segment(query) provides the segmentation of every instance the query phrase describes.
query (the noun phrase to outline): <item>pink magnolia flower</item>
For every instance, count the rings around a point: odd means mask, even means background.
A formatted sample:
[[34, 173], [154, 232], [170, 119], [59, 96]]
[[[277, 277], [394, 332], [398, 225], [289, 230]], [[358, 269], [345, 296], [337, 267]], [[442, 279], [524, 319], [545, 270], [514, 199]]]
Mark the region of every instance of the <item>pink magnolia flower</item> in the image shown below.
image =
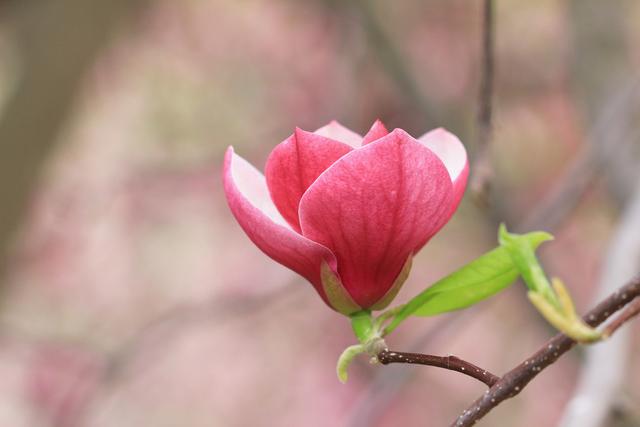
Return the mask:
[[264, 176], [229, 147], [226, 153], [224, 168], [224, 188], [230, 209], [250, 239], [267, 255], [306, 278], [330, 307], [347, 315], [363, 309], [379, 310], [385, 308], [395, 296], [409, 273], [412, 258], [448, 221], [458, 206], [465, 189], [468, 173], [468, 163], [465, 149], [457, 137], [443, 129], [432, 130], [417, 140], [401, 129], [389, 132], [380, 121], [376, 121], [364, 138], [334, 121], [312, 133], [298, 129], [272, 151], [267, 161]]

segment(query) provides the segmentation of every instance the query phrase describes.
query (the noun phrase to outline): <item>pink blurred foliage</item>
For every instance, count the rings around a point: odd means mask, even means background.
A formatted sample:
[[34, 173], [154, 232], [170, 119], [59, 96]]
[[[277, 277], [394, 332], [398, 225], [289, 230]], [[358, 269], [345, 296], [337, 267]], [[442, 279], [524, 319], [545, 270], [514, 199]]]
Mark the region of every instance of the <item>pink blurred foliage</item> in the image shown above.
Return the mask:
[[418, 11], [407, 8], [401, 18], [404, 24], [401, 32], [396, 30], [393, 34], [406, 40], [408, 58], [415, 58], [413, 66], [423, 74], [424, 92], [437, 101], [446, 103], [466, 101], [473, 98], [474, 88], [476, 84], [477, 72], [474, 66], [479, 60], [478, 44], [471, 42], [476, 38], [480, 28], [479, 9], [470, 6], [467, 2], [458, 0], [439, 4], [422, 3]]
[[36, 417], [41, 419], [45, 424], [69, 427], [80, 426], [83, 412], [92, 398], [100, 380], [102, 368], [100, 358], [96, 358], [94, 354], [54, 345], [49, 346], [45, 345], [34, 348], [26, 364], [26, 398], [33, 406]]
[[206, 2], [192, 2], [186, 8], [184, 4], [163, 1], [147, 20], [148, 41], [162, 48], [163, 55], [170, 53], [170, 63], [182, 63], [190, 72], [207, 73], [218, 73], [222, 77], [236, 69], [245, 80], [266, 80], [269, 84], [260, 88], [270, 109], [279, 109], [281, 115], [272, 110], [268, 126], [273, 126], [273, 117], [289, 117], [293, 112], [302, 117], [302, 124], [315, 123], [320, 117], [331, 114], [336, 105], [343, 104], [351, 92], [349, 81], [345, 80], [345, 65], [340, 53], [342, 39], [334, 20], [319, 4], [263, 1], [241, 2], [210, 1]]

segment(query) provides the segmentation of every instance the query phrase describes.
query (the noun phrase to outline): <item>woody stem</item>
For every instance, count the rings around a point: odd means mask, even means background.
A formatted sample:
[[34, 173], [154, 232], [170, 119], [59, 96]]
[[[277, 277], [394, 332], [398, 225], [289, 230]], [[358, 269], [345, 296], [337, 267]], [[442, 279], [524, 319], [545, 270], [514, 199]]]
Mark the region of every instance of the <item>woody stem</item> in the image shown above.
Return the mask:
[[400, 352], [387, 350], [383, 350], [377, 354], [378, 361], [384, 365], [395, 363], [417, 364], [436, 367], [456, 371], [479, 380], [489, 387], [493, 386], [499, 379], [499, 377], [486, 370], [479, 367], [471, 363], [451, 355], [447, 356], [438, 356], [418, 353]]

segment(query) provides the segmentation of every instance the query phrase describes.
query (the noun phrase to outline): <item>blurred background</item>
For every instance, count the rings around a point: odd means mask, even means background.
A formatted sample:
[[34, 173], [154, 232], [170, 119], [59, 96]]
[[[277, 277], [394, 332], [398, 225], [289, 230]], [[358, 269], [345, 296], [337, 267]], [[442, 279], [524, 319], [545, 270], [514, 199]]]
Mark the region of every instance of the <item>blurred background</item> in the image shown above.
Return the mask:
[[[0, 3], [0, 285], [0, 427], [246, 426], [446, 426], [484, 390], [484, 385], [455, 373], [428, 367], [370, 366], [364, 357], [351, 367], [349, 383], [341, 385], [334, 374], [337, 356], [355, 340], [346, 319], [326, 308], [309, 284], [263, 255], [245, 236], [227, 209], [220, 178], [223, 153], [228, 144], [261, 169], [270, 150], [298, 126], [311, 131], [334, 119], [363, 134], [377, 117], [416, 136], [441, 125], [458, 134], [474, 158], [482, 151], [477, 121], [482, 62], [483, 2], [476, 0], [382, 1], [296, 0], [8, 0]], [[557, 235], [540, 253], [550, 274], [564, 278], [582, 312], [631, 278], [640, 268], [640, 193], [638, 160], [640, 125], [640, 1], [544, 0], [533, 2], [495, 1], [495, 59], [492, 132], [486, 147], [490, 192], [480, 199], [469, 190], [456, 216], [416, 257], [412, 274], [396, 301], [403, 302], [434, 281], [496, 245], [497, 222], [505, 220], [512, 230], [545, 229]], [[570, 352], [531, 383], [520, 396], [501, 405], [482, 422], [487, 426], [640, 427], [640, 322], [634, 322], [606, 344]], [[387, 341], [393, 349], [457, 355], [501, 375], [537, 349], [553, 332], [527, 302], [524, 285], [519, 284], [469, 310], [407, 322]]]

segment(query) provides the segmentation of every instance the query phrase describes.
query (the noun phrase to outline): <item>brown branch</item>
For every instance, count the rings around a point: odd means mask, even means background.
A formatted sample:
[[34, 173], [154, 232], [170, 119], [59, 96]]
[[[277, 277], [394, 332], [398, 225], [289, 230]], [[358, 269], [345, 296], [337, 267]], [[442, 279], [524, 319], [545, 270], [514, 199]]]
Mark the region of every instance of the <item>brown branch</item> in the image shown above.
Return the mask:
[[384, 365], [395, 363], [418, 364], [420, 365], [433, 366], [445, 369], [456, 371], [479, 380], [491, 388], [500, 378], [488, 371], [459, 358], [451, 355], [445, 357], [418, 353], [401, 352], [385, 350], [377, 355], [378, 360]]
[[478, 201], [486, 206], [488, 196], [489, 186], [493, 173], [490, 162], [489, 147], [493, 126], [492, 122], [493, 110], [492, 104], [494, 81], [494, 30], [494, 21], [493, 0], [484, 0], [483, 9], [482, 62], [477, 120], [477, 138], [476, 142], [477, 152], [473, 167], [473, 177], [471, 181], [471, 192]]
[[[505, 375], [461, 414], [452, 425], [456, 427], [467, 427], [473, 425], [489, 412], [503, 401], [519, 394], [525, 386], [543, 370], [552, 364], [562, 355], [572, 348], [577, 343], [563, 334], [558, 334], [546, 343], [535, 353]], [[598, 326], [619, 310], [628, 305], [633, 306], [637, 304], [634, 300], [640, 297], [640, 275], [629, 283], [615, 292], [586, 314], [583, 318], [590, 326]], [[639, 312], [625, 316], [626, 311], [621, 315], [625, 317], [623, 324]]]
[[637, 298], [625, 308], [620, 315], [615, 318], [605, 329], [603, 332], [603, 335], [608, 338], [621, 326], [640, 313], [640, 298]]

